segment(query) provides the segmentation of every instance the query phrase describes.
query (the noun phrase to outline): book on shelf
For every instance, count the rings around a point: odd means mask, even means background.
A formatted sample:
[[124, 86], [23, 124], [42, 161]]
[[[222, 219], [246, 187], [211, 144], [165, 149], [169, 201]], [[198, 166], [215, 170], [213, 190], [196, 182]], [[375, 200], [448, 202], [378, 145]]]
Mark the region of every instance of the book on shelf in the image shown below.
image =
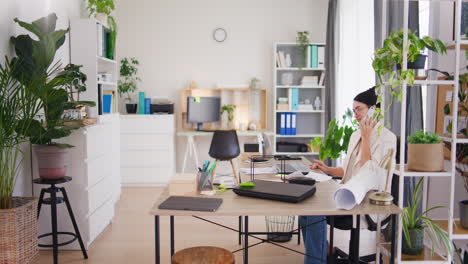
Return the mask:
[[313, 68], [318, 68], [318, 46], [314, 44], [312, 44], [310, 50], [310, 67]]
[[317, 76], [303, 76], [301, 81], [301, 85], [304, 86], [315, 86], [319, 84], [319, 77]]
[[109, 90], [103, 90], [102, 93], [102, 113], [104, 114], [108, 114], [113, 113], [114, 105], [115, 104], [114, 99], [114, 92]]
[[278, 51], [278, 54], [280, 62], [280, 68], [282, 68], [286, 67], [286, 63], [285, 56], [283, 51]]
[[323, 46], [318, 46], [317, 55], [317, 68], [321, 68], [324, 69], [325, 67], [325, 47]]
[[326, 75], [325, 72], [322, 72], [319, 84], [320, 86], [324, 86], [325, 84], [325, 79]]
[[291, 91], [291, 110], [298, 110], [299, 98], [299, 89], [297, 88], [292, 88]]
[[314, 110], [312, 104], [298, 104], [298, 107], [297, 107], [299, 111], [310, 111]]

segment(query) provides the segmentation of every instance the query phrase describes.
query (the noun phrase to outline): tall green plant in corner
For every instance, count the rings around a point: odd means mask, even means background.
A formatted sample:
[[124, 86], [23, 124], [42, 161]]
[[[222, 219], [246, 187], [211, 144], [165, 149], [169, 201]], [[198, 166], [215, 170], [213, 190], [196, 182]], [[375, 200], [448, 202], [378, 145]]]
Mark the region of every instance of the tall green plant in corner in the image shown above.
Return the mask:
[[137, 87], [137, 83], [142, 80], [137, 76], [138, 72], [139, 61], [135, 58], [125, 58], [121, 59], [120, 64], [120, 78], [118, 82], [118, 92], [121, 97], [125, 96], [125, 100], [127, 103], [131, 103], [131, 97], [132, 93], [136, 91]]

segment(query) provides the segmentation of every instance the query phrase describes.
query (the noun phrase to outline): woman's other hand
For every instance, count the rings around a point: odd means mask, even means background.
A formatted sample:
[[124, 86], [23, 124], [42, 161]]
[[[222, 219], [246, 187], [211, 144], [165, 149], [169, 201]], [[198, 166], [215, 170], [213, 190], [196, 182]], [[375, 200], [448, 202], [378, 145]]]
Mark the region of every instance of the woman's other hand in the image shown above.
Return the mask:
[[314, 163], [310, 165], [310, 169], [315, 170], [313, 169], [318, 169], [324, 172], [325, 173], [327, 173], [329, 167], [325, 165], [322, 161], [318, 160], [314, 160]]

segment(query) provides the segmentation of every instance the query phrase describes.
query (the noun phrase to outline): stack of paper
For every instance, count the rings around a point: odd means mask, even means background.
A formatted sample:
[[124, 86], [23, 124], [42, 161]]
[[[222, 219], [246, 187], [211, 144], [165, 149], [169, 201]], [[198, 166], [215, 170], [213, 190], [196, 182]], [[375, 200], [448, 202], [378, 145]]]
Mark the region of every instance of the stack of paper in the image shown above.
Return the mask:
[[[275, 165], [271, 167], [266, 167], [258, 168], [254, 168], [253, 172], [254, 176], [256, 174], [277, 174], [278, 172], [278, 171]], [[242, 168], [240, 169], [242, 173], [249, 174], [249, 175], [253, 173], [252, 172], [251, 168]]]
[[301, 81], [301, 85], [304, 86], [314, 86], [318, 85], [319, 81], [319, 77], [317, 76], [303, 76], [302, 80]]
[[325, 174], [313, 172], [311, 170], [308, 174], [304, 175], [303, 175], [301, 171], [297, 171], [295, 172], [290, 174], [286, 176], [286, 179], [289, 179], [295, 177], [305, 177], [313, 179], [317, 182], [324, 182], [332, 179], [333, 178]]

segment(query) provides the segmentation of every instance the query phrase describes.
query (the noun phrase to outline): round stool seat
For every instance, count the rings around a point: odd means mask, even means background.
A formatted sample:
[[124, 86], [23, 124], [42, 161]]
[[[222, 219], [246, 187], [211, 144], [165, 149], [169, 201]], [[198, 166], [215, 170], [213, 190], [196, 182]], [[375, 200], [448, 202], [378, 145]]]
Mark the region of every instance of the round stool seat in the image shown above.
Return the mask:
[[72, 177], [66, 176], [65, 177], [58, 179], [47, 179], [37, 178], [32, 181], [36, 184], [50, 185], [55, 184], [60, 184], [72, 181]]
[[194, 247], [181, 250], [176, 253], [172, 258], [172, 264], [235, 264], [235, 258], [233, 254], [229, 251], [223, 248], [203, 246], [204, 247]]

